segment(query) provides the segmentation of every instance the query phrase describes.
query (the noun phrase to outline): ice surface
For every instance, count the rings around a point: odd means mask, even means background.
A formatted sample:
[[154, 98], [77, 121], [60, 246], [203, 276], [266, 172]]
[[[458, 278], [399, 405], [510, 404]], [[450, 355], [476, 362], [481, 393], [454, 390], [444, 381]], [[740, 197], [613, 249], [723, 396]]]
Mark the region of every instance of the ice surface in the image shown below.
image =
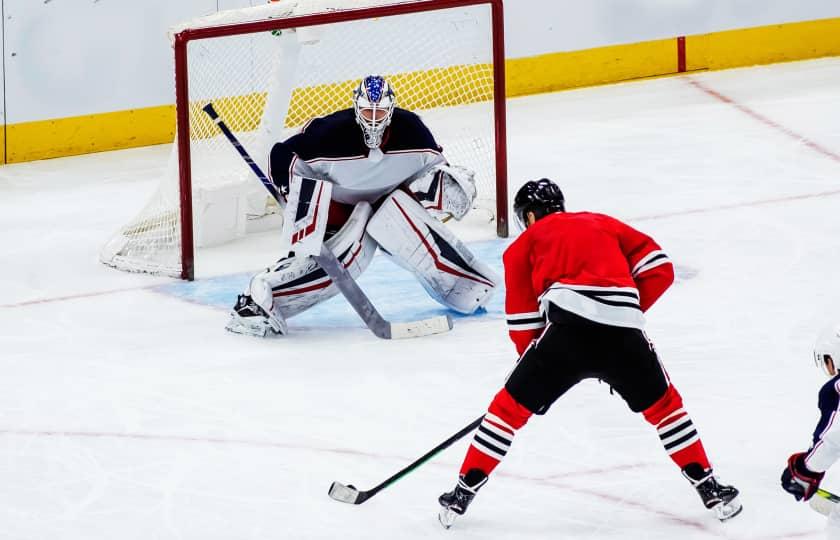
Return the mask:
[[[741, 488], [745, 512], [727, 525], [715, 521], [665, 455], [653, 430], [598, 382], [584, 382], [520, 432], [509, 455], [465, 516], [446, 532], [438, 525], [436, 496], [452, 487], [467, 439], [361, 506], [341, 505], [326, 495], [333, 479], [368, 490], [482, 413], [516, 360], [505, 330], [501, 295], [480, 316], [458, 319], [451, 333], [405, 342], [380, 341], [368, 333], [339, 299], [290, 321], [291, 335], [277, 340], [258, 340], [224, 333], [225, 309], [252, 270], [272, 261], [271, 244], [246, 242], [206, 259], [204, 279], [194, 284], [118, 272], [96, 262], [99, 245], [141, 205], [156, 183], [169, 151], [166, 146], [0, 167], [0, 480], [0, 537], [13, 539], [416, 539], [423, 538], [820, 539], [824, 518], [780, 491], [778, 477], [789, 453], [807, 448], [817, 416], [816, 391], [824, 380], [809, 357], [817, 330], [840, 314], [840, 58], [653, 80], [513, 100], [509, 101], [511, 190], [526, 180], [546, 175], [561, 182], [570, 208], [608, 212], [655, 236], [678, 264], [681, 280], [649, 313], [649, 332], [686, 402], [720, 476]], [[361, 283], [387, 315], [397, 319], [440, 310], [402, 270], [379, 257]], [[496, 269], [505, 241], [492, 239], [493, 229], [466, 225], [456, 230]], [[235, 274], [211, 259], [238, 262]], [[836, 475], [824, 485], [840, 490]]]

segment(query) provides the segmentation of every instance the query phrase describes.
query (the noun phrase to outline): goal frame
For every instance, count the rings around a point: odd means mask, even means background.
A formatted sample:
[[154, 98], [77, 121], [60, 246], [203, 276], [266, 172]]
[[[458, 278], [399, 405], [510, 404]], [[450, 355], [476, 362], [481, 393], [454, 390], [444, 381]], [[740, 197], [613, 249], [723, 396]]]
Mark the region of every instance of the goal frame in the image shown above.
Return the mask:
[[503, 0], [422, 0], [415, 2], [398, 3], [381, 6], [351, 9], [283, 18], [186, 29], [180, 31], [173, 36], [176, 100], [176, 124], [178, 159], [181, 247], [181, 279], [193, 281], [195, 274], [195, 248], [194, 243], [189, 118], [189, 86], [187, 46], [191, 41], [260, 32], [267, 32], [305, 26], [317, 26], [327, 24], [487, 4], [491, 6], [492, 55], [493, 61], [493, 106], [495, 147], [496, 191], [496, 208], [497, 236], [507, 238], [509, 230], [508, 208], [506, 136], [505, 71]]

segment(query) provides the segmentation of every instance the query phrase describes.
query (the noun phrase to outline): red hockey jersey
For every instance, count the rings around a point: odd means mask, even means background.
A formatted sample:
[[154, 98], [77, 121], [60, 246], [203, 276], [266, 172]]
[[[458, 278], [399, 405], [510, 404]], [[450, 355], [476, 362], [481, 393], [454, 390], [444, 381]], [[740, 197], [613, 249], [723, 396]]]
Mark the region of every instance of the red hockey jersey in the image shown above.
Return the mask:
[[551, 303], [576, 315], [604, 324], [642, 329], [644, 322], [643, 313], [657, 300], [672, 283], [674, 278], [673, 266], [667, 256], [650, 237], [607, 215], [585, 212], [573, 213], [559, 212], [544, 217], [529, 227], [508, 248], [503, 255], [506, 289], [505, 308], [510, 335], [520, 356], [532, 340], [538, 337], [546, 323], [547, 304]]

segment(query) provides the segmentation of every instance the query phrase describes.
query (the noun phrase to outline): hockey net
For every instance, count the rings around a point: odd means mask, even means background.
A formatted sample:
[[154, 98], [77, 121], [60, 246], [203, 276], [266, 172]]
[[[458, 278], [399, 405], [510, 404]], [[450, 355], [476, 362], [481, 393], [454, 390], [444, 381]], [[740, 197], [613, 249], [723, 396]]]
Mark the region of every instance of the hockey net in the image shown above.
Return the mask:
[[365, 75], [380, 74], [388, 78], [397, 94], [397, 106], [417, 112], [432, 131], [450, 163], [474, 169], [478, 191], [476, 210], [485, 220], [496, 219], [499, 235], [506, 235], [506, 180], [504, 145], [503, 63], [493, 59], [502, 57], [501, 0], [424, 0], [394, 4], [392, 0], [281, 0], [264, 6], [224, 11], [183, 24], [171, 30], [176, 56], [178, 135], [166, 171], [156, 191], [138, 215], [116, 233], [101, 250], [100, 260], [119, 269], [194, 279], [194, 247], [221, 245], [253, 232], [281, 226], [281, 212], [243, 160], [201, 108], [210, 102], [264, 172], [271, 146], [297, 132], [309, 119], [352, 106], [352, 90]]

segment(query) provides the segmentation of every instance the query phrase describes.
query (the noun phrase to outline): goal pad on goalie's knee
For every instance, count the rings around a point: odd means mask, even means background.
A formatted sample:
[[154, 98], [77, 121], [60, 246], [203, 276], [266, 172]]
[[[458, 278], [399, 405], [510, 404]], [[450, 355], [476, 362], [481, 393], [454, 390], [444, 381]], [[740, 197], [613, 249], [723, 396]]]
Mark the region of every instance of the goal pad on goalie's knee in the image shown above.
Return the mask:
[[[265, 297], [259, 300], [255, 294], [254, 298], [265, 310], [269, 309], [265, 304], [270, 304], [271, 311], [287, 318], [295, 315], [337, 294], [339, 290], [327, 274], [315, 261], [311, 256], [302, 255], [298, 256], [292, 255], [281, 260], [253, 278], [246, 294], [254, 294], [259, 290], [266, 290]], [[364, 231], [371, 213], [371, 205], [366, 202], [360, 202], [355, 207], [349, 219], [336, 234], [326, 240], [325, 244], [348, 270], [352, 277], [356, 278], [368, 267], [376, 249], [376, 244]]]
[[499, 280], [493, 271], [473, 255], [461, 241], [456, 238], [448, 228], [430, 215], [414, 198], [402, 191], [395, 191], [385, 199], [368, 224], [367, 232], [398, 264], [412, 272], [432, 297], [445, 306], [462, 313], [471, 313], [488, 302]]

